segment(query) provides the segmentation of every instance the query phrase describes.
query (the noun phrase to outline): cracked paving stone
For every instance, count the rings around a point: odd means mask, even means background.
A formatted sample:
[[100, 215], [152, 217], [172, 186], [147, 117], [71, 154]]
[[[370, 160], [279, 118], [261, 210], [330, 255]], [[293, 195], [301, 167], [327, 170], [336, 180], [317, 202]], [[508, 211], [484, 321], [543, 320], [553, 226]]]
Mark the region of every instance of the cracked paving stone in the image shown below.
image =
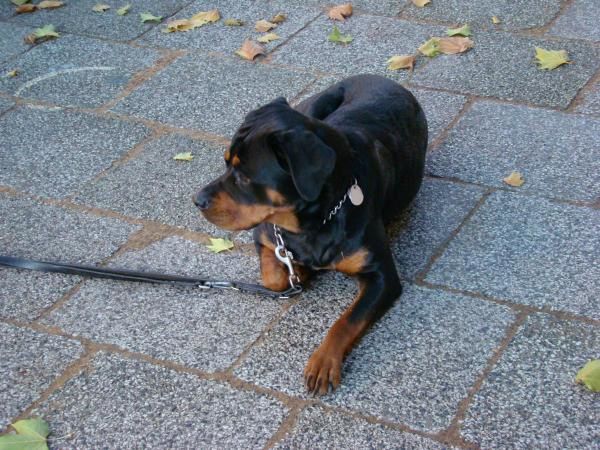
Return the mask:
[[281, 96], [291, 99], [315, 78], [312, 75], [266, 65], [227, 58], [222, 58], [207, 56], [200, 58], [196, 55], [189, 55], [176, 61], [141, 86], [114, 107], [113, 111], [166, 123], [177, 127], [198, 129], [224, 136], [231, 137], [248, 112]]
[[[43, 205], [29, 200], [0, 195], [0, 247], [3, 254], [35, 259], [90, 264], [96, 263], [113, 254], [132, 232], [140, 228], [111, 218], [102, 218], [88, 215], [53, 206]], [[35, 319], [42, 311], [58, 300], [79, 281], [79, 277], [5, 268], [0, 268], [0, 317], [27, 321]]]
[[[115, 345], [131, 351], [144, 353], [157, 358], [212, 372], [226, 370], [279, 312], [285, 301], [250, 295], [230, 290], [207, 290], [94, 280], [85, 284], [70, 300], [43, 320], [45, 324], [57, 326], [72, 334]], [[126, 253], [110, 262], [111, 266], [139, 270], [147, 270], [222, 280], [237, 280], [257, 282], [259, 269], [257, 257], [233, 252], [214, 254], [198, 244], [178, 238], [171, 237], [150, 246], [143, 250]]]
[[[410, 54], [430, 36], [444, 31], [440, 26], [421, 25], [385, 17], [362, 15], [357, 15], [344, 22], [333, 22], [323, 15], [296, 35], [273, 53], [273, 62], [333, 74], [348, 76], [363, 73], [373, 73], [386, 76], [396, 80], [406, 80], [410, 73], [406, 71], [388, 71], [386, 62], [391, 56], [399, 54]], [[327, 38], [336, 24], [343, 34], [350, 34], [354, 40], [346, 45], [330, 42]]]
[[63, 106], [99, 107], [117, 96], [130, 82], [136, 73], [152, 66], [160, 58], [160, 53], [150, 49], [135, 48], [130, 46], [66, 34], [57, 39], [49, 41], [40, 46], [36, 46], [11, 62], [0, 65], [0, 73], [15, 67], [20, 70], [19, 76], [11, 78], [0, 78], [0, 90], [21, 97], [43, 101]]
[[600, 288], [600, 266], [597, 256], [600, 252], [600, 211], [596, 209], [556, 203], [543, 199], [527, 197], [505, 192], [493, 193], [452, 241], [439, 259], [434, 263], [425, 280], [432, 283], [475, 292], [516, 303], [572, 313], [600, 319], [597, 299]]
[[15, 103], [11, 100], [0, 97], [0, 114], [1, 114], [9, 109], [15, 105]]
[[[192, 201], [192, 197], [195, 192], [224, 172], [225, 166], [223, 156], [224, 146], [177, 135], [169, 135], [155, 140], [145, 145], [141, 153], [124, 164], [113, 169], [102, 178], [88, 183], [76, 197], [75, 201], [94, 206], [114, 210], [129, 216], [157, 221], [206, 233], [212, 236], [231, 237], [232, 233], [219, 228], [206, 221]], [[194, 157], [192, 161], [174, 161], [173, 156], [182, 152], [191, 152]]]
[[19, 190], [46, 197], [65, 197], [71, 194], [86, 182], [104, 170], [130, 150], [150, 132], [145, 126], [90, 114], [64, 110], [60, 108], [30, 107], [24, 106], [10, 111], [0, 117], [0, 127], [3, 131], [3, 147], [0, 151], [0, 184]]
[[600, 21], [600, 9], [597, 0], [575, 0], [559, 18], [554, 23], [547, 34], [570, 38], [596, 41], [600, 41], [600, 27], [597, 26]]
[[[599, 51], [589, 44], [583, 42], [569, 41], [559, 42], [529, 37], [519, 37], [505, 33], [477, 32], [473, 38], [475, 47], [462, 55], [442, 55], [431, 59], [423, 69], [416, 71], [411, 81], [420, 86], [447, 89], [468, 93], [543, 106], [566, 108], [579, 91], [593, 75], [596, 71]], [[569, 57], [573, 64], [564, 65], [554, 70], [540, 70], [535, 62], [535, 47], [541, 47], [551, 50], [564, 49], [568, 51]]]
[[[188, 3], [188, 0], [137, 0], [132, 3], [128, 13], [122, 16], [117, 14], [116, 10], [128, 3], [121, 0], [79, 0], [70, 2], [66, 2], [65, 6], [55, 9], [45, 9], [39, 10], [32, 14], [22, 14], [12, 17], [12, 21], [37, 27], [52, 23], [59, 32], [63, 32], [86, 35], [103, 39], [112, 39], [124, 41], [134, 39], [146, 31], [161, 26], [154, 23], [142, 23], [140, 19], [140, 13], [149, 12], [156, 16], [169, 16]], [[94, 12], [92, 8], [99, 3], [110, 5], [111, 9], [103, 13]]]
[[[438, 1], [434, 0], [424, 8], [418, 8], [412, 4], [403, 10], [402, 17], [409, 19], [441, 21], [455, 25], [468, 23], [472, 26], [503, 30], [515, 30], [540, 27], [551, 21], [560, 11], [561, 0], [481, 0], [477, 1], [467, 0], [450, 0]], [[501, 24], [493, 25], [491, 21], [492, 16], [496, 16], [501, 19]]]
[[[386, 420], [404, 423], [416, 429], [437, 432], [449, 425], [460, 402], [465, 396], [503, 336], [514, 315], [506, 308], [466, 297], [404, 284], [404, 292], [397, 304], [364, 338], [348, 358], [344, 367], [341, 387], [335, 393], [321, 398], [325, 403], [355, 410]], [[337, 275], [324, 277], [324, 284], [308, 291], [266, 335], [264, 340], [252, 349], [242, 365], [234, 371], [242, 379], [296, 396], [307, 396], [303, 389], [302, 372], [306, 361], [333, 322], [351, 301], [351, 289], [348, 282]]]
[[[193, 374], [179, 372], [168, 368], [101, 352], [94, 357], [89, 368], [68, 381], [33, 412], [48, 420], [51, 432], [50, 445], [66, 449], [102, 448], [262, 448], [277, 430], [289, 410], [278, 400], [250, 391], [235, 390], [226, 383], [204, 380]], [[53, 445], [53, 435], [62, 437]]]
[[600, 397], [573, 382], [578, 371], [588, 360], [597, 358], [600, 353], [600, 333], [597, 327], [574, 321], [561, 321], [543, 314], [533, 314], [511, 342], [475, 397], [463, 422], [461, 432], [466, 439], [481, 448], [550, 449], [577, 448], [597, 448], [600, 441]]
[[0, 362], [0, 404], [0, 431], [11, 423], [12, 419], [32, 404], [69, 365], [83, 353], [83, 348], [79, 343], [62, 337], [49, 335], [31, 330], [20, 328], [0, 322]]
[[594, 202], [600, 193], [600, 119], [532, 108], [487, 102], [477, 102], [453, 128], [441, 146], [429, 155], [427, 170], [436, 176], [449, 177], [496, 187], [508, 187], [502, 180], [514, 170], [524, 175], [525, 183], [514, 190], [559, 198]]
[[365, 420], [355, 418], [336, 412], [328, 411], [316, 406], [309, 406], [302, 411], [297, 422], [284, 440], [278, 443], [274, 448], [279, 449], [303, 449], [332, 448], [341, 449], [345, 448], [374, 449], [443, 449], [449, 448], [437, 442], [417, 435], [390, 428], [383, 425], [370, 423]]
[[[221, 0], [217, 6], [222, 19], [218, 22], [206, 25], [189, 32], [179, 32], [167, 33], [161, 32], [166, 26], [162, 25], [140, 38], [140, 43], [154, 47], [190, 49], [198, 49], [210, 52], [220, 52], [225, 54], [232, 55], [240, 48], [245, 39], [255, 40], [266, 33], [260, 33], [254, 30], [255, 22], [261, 19], [267, 20], [281, 12], [287, 14], [287, 20], [280, 24], [271, 31], [277, 34], [281, 39], [263, 45], [269, 51], [280, 45], [321, 13], [318, 8], [295, 4], [283, 1], [273, 1], [269, 2], [250, 0]], [[186, 19], [199, 12], [210, 9], [204, 1], [199, 1], [191, 4], [176, 14], [172, 19]], [[224, 26], [223, 19], [239, 19], [244, 22], [244, 26]]]

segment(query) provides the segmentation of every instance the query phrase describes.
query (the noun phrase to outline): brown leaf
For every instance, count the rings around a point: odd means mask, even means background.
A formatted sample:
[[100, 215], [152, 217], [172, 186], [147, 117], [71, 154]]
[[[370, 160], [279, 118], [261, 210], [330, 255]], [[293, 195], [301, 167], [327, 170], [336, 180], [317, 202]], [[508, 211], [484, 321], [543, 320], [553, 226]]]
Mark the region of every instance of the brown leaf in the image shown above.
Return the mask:
[[34, 12], [37, 8], [37, 6], [32, 4], [23, 4], [25, 5], [18, 6], [15, 11], [16, 11], [17, 14], [27, 13]]
[[64, 2], [56, 0], [43, 0], [36, 6], [40, 9], [51, 9], [58, 8], [64, 5]]
[[410, 69], [411, 70], [413, 69], [415, 61], [415, 55], [396, 55], [387, 60], [388, 66], [388, 70]]
[[353, 11], [352, 5], [349, 3], [343, 4], [332, 7], [328, 12], [328, 17], [333, 20], [345, 21], [345, 18], [351, 16]]
[[432, 1], [430, 0], [412, 0], [412, 2], [415, 6], [419, 7], [423, 7], [430, 3]]
[[257, 41], [261, 43], [268, 43], [272, 41], [280, 39], [280, 37], [275, 33], [270, 33], [263, 35], [258, 38]]
[[278, 24], [283, 23], [286, 19], [287, 21], [287, 15], [283, 13], [279, 13], [272, 17], [270, 21], [271, 22], [275, 24]]
[[267, 21], [263, 19], [256, 22], [255, 26], [255, 30], [259, 32], [267, 32], [276, 27], [278, 25], [277, 24]]
[[216, 9], [212, 10], [198, 13], [192, 16], [190, 20], [198, 23], [202, 22], [202, 25], [218, 21], [220, 19], [220, 15], [219, 10]]
[[475, 46], [472, 40], [466, 37], [461, 37], [455, 36], [453, 37], [444, 37], [438, 39], [439, 49], [442, 53], [447, 54], [455, 54], [464, 52]]
[[513, 187], [519, 187], [523, 185], [525, 180], [523, 178], [521, 173], [514, 171], [510, 174], [510, 175], [503, 179], [504, 183]]
[[244, 42], [241, 48], [235, 52], [238, 55], [243, 58], [251, 61], [257, 56], [262, 54], [263, 55], [266, 53], [264, 47], [249, 39], [244, 41]]

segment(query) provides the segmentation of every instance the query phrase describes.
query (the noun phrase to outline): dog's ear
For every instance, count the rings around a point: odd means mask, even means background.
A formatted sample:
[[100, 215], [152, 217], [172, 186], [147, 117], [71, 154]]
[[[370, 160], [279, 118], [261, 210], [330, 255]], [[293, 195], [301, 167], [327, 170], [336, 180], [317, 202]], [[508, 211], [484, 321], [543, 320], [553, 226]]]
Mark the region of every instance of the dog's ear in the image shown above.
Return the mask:
[[276, 133], [277, 147], [276, 151], [280, 152], [279, 158], [283, 159], [292, 178], [297, 191], [304, 200], [313, 201], [317, 199], [327, 178], [333, 171], [336, 160], [336, 154], [334, 150], [323, 142], [317, 135], [303, 128], [298, 127], [293, 129]]

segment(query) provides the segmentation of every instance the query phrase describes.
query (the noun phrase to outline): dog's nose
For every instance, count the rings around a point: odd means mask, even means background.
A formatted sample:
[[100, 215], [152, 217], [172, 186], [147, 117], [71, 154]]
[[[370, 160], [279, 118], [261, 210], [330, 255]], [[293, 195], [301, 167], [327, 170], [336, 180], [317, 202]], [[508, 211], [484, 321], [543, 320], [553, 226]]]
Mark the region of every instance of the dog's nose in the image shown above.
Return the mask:
[[193, 196], [193, 201], [196, 206], [201, 210], [205, 210], [209, 208], [210, 204], [210, 199], [208, 195], [202, 190]]

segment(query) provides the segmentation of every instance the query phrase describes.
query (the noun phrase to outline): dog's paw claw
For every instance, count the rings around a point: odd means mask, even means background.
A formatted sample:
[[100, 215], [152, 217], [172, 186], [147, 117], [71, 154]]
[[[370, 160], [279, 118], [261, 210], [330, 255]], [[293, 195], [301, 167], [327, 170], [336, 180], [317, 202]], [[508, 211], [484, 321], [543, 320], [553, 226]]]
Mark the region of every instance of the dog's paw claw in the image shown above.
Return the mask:
[[309, 394], [321, 396], [326, 395], [329, 391], [330, 385], [333, 392], [340, 384], [341, 378], [342, 357], [332, 354], [319, 348], [313, 354], [310, 358], [304, 371], [305, 386]]

